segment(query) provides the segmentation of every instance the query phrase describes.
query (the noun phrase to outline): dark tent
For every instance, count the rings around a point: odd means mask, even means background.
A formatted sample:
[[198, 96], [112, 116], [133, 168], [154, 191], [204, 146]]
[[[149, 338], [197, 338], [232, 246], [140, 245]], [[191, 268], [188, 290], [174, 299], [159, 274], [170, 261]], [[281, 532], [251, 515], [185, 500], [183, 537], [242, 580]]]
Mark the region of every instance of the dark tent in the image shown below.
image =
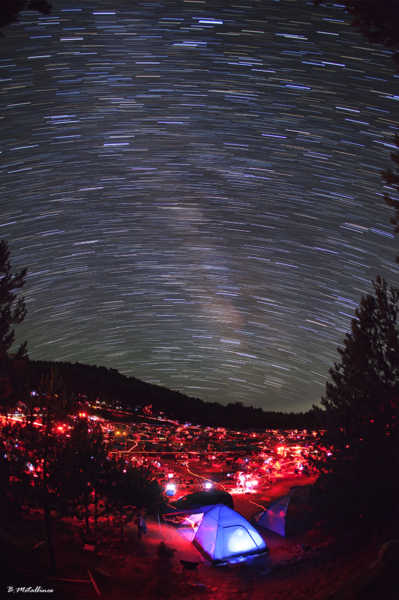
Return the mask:
[[182, 510], [195, 509], [204, 506], [219, 504], [223, 504], [234, 510], [234, 504], [232, 496], [229, 493], [222, 490], [213, 490], [211, 491], [201, 491], [186, 495], [168, 504], [168, 513]]
[[303, 517], [306, 510], [306, 504], [309, 498], [310, 486], [297, 486], [292, 488], [288, 494], [274, 501], [267, 510], [259, 514], [254, 517], [258, 525], [276, 533], [284, 537], [290, 535], [301, 528]]

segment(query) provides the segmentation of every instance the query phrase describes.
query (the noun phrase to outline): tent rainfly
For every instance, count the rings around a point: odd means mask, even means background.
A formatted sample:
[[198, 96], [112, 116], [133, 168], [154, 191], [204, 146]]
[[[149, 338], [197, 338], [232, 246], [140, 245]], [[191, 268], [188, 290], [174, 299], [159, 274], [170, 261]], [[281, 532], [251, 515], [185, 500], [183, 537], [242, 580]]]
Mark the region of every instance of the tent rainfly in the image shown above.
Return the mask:
[[278, 499], [271, 504], [267, 510], [259, 514], [254, 517], [258, 526], [268, 529], [284, 537], [292, 534], [299, 529], [299, 525], [305, 504], [309, 501], [310, 486], [306, 486], [297, 486], [292, 488], [288, 494]]
[[224, 504], [234, 510], [234, 502], [232, 497], [228, 492], [220, 490], [213, 490], [211, 491], [200, 491], [189, 494], [174, 501], [168, 504], [167, 513], [179, 512], [185, 510], [196, 509], [207, 505]]
[[250, 556], [258, 556], [269, 552], [266, 544], [254, 527], [241, 515], [223, 504], [205, 506], [198, 509], [192, 514], [186, 514], [182, 526], [177, 529], [182, 537], [191, 542], [204, 559], [212, 565], [224, 564], [228, 563], [232, 564], [246, 560]]

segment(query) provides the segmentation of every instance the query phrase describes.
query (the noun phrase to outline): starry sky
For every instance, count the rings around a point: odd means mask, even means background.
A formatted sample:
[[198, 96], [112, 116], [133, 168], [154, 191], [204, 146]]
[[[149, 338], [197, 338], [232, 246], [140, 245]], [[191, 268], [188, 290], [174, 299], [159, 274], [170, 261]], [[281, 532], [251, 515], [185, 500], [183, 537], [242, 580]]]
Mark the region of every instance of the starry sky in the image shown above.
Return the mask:
[[16, 331], [16, 346], [27, 338], [30, 358], [99, 365], [209, 401], [240, 402], [268, 410], [301, 411], [320, 401], [331, 368], [362, 296], [372, 291], [371, 280], [378, 275], [399, 286], [399, 272], [395, 260], [398, 244], [388, 220], [394, 215], [384, 202], [380, 170], [392, 166], [389, 156], [399, 124], [399, 80], [389, 49], [369, 45], [350, 25], [351, 19], [338, 4], [316, 8], [310, 0], [250, 0], [235, 4], [198, 0], [143, 2], [128, 0], [54, 1], [50, 16], [23, 12], [18, 23], [4, 29], [0, 44], [1, 210], [0, 237], [9, 243], [13, 270], [29, 267], [25, 291], [28, 315]]

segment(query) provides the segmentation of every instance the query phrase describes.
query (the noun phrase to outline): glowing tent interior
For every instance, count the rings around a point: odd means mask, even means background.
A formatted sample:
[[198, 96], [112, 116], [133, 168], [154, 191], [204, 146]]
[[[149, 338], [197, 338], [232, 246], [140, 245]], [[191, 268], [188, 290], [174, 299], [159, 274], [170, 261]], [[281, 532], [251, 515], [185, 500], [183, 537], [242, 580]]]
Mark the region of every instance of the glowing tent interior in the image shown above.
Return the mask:
[[203, 507], [190, 514], [185, 514], [184, 519], [178, 529], [179, 534], [187, 540], [192, 542], [197, 551], [212, 565], [245, 561], [250, 556], [257, 556], [267, 553], [268, 549], [263, 539], [250, 523], [241, 515], [223, 504], [216, 505]]

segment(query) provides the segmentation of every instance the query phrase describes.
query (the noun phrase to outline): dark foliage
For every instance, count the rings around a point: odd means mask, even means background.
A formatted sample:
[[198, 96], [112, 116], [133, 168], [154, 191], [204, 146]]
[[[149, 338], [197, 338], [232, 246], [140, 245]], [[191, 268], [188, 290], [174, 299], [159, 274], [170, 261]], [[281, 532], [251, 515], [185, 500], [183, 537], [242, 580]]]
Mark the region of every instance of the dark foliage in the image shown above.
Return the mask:
[[117, 458], [113, 457], [109, 462], [108, 467], [108, 485], [105, 486], [104, 491], [108, 503], [113, 510], [119, 513], [119, 519], [121, 535], [121, 543], [123, 541], [124, 524], [128, 510], [136, 509], [138, 517], [138, 532], [140, 538], [141, 536], [140, 520], [142, 510], [150, 511], [154, 512], [158, 511], [165, 505], [166, 501], [161, 487], [153, 476], [151, 470], [144, 466], [140, 467], [133, 466], [132, 463], [124, 458]]
[[135, 418], [139, 415], [145, 406], [152, 406], [152, 413], [157, 416], [161, 412], [168, 418], [205, 426], [220, 426], [235, 429], [309, 429], [315, 426], [313, 412], [299, 413], [268, 412], [238, 402], [225, 406], [218, 403], [205, 402], [197, 398], [189, 397], [181, 393], [141, 381], [133, 377], [127, 377], [121, 374], [117, 370], [77, 363], [54, 363], [47, 361], [31, 361], [32, 379], [32, 390], [36, 389], [42, 375], [48, 372], [56, 364], [69, 390], [74, 390], [77, 399], [90, 402], [103, 401], [109, 405], [120, 406]]
[[[394, 51], [393, 60], [399, 69], [399, 3], [395, 0], [342, 0], [341, 5], [354, 19], [351, 24], [369, 43], [376, 44], [380, 44]], [[314, 4], [317, 6], [324, 3], [323, 0], [314, 0]]]
[[[399, 73], [399, 2], [395, 0], [343, 0], [341, 6], [351, 15], [355, 17], [351, 24], [369, 43], [383, 45], [393, 51], [393, 59]], [[382, 179], [392, 191], [399, 192], [399, 151], [394, 151], [390, 155], [395, 167], [393, 172], [390, 168], [381, 172]], [[389, 220], [394, 228], [394, 233], [399, 233], [399, 201], [386, 191], [384, 191], [384, 198], [387, 204], [395, 210], [395, 216]], [[393, 141], [399, 149], [399, 135], [396, 134]], [[316, 6], [323, 4], [323, 0], [313, 0]], [[399, 263], [399, 254], [395, 261]]]
[[[399, 194], [399, 136], [397, 133], [394, 138], [394, 142], [398, 149], [390, 154], [390, 156], [395, 166], [393, 170], [389, 168], [381, 173], [382, 178], [389, 188], [397, 194]], [[384, 198], [387, 204], [394, 209], [395, 213], [394, 217], [390, 219], [390, 221], [394, 228], [394, 233], [399, 233], [399, 200], [392, 197], [391, 193], [384, 191]], [[399, 254], [396, 259], [399, 264]]]
[[132, 509], [135, 508], [143, 508], [143, 503], [136, 498], [136, 490], [138, 481], [141, 480], [145, 483], [152, 481], [153, 477], [149, 469], [145, 467], [139, 467], [133, 466], [131, 462], [123, 457], [119, 457], [115, 455], [109, 460], [108, 469], [108, 487], [106, 493], [106, 497], [110, 503], [115, 503], [118, 507], [121, 502], [123, 507]]
[[15, 334], [13, 326], [22, 322], [26, 314], [24, 298], [17, 299], [18, 292], [24, 286], [27, 268], [14, 275], [11, 273], [10, 254], [7, 242], [1, 241], [0, 246], [0, 393], [1, 411], [6, 412], [8, 407], [23, 399], [27, 394], [26, 380], [23, 376], [27, 366], [26, 343], [22, 344], [14, 354], [9, 353], [15, 339]]
[[[75, 421], [69, 437], [65, 442], [67, 447], [62, 486], [62, 493], [68, 502], [68, 512], [79, 516], [83, 512], [87, 534], [90, 529], [90, 516], [94, 517], [95, 523], [95, 530], [97, 530], [98, 504], [102, 496], [102, 483], [106, 477], [108, 448], [104, 441], [100, 425], [88, 425], [87, 418], [80, 418]], [[94, 504], [94, 514], [90, 515], [89, 505]]]
[[26, 461], [30, 461], [35, 470], [36, 478], [32, 478], [27, 501], [31, 506], [36, 506], [43, 509], [46, 528], [51, 570], [54, 575], [57, 571], [55, 556], [53, 548], [52, 524], [52, 511], [62, 509], [66, 499], [62, 492], [63, 486], [63, 475], [66, 459], [67, 448], [62, 434], [58, 433], [57, 426], [60, 420], [66, 418], [70, 399], [56, 368], [52, 367], [49, 373], [43, 376], [39, 385], [37, 400], [42, 416], [42, 424], [41, 428], [29, 424], [24, 428], [23, 442], [26, 452]]
[[26, 503], [29, 495], [31, 477], [27, 463], [25, 446], [23, 440], [25, 432], [23, 427], [20, 423], [12, 424], [8, 423], [1, 429], [0, 444], [0, 507], [4, 507], [8, 505], [17, 506]]
[[[375, 294], [364, 297], [352, 323], [352, 332], [347, 334], [343, 348], [338, 349], [342, 361], [329, 371], [333, 382], [327, 382], [326, 395], [321, 402], [326, 411], [313, 407], [326, 431], [320, 446], [321, 455], [317, 465], [322, 474], [321, 479], [327, 486], [331, 503], [330, 508], [340, 513], [352, 516], [375, 517], [391, 516], [398, 506], [399, 404], [399, 290], [394, 288], [388, 291], [386, 282], [378, 278], [374, 286]], [[389, 503], [389, 511], [381, 514], [381, 499]]]
[[[5, 27], [17, 22], [19, 14], [24, 11], [35, 11], [46, 15], [50, 14], [52, 6], [47, 0], [0, 0], [0, 28]], [[4, 35], [1, 31], [0, 33], [0, 37]]]

